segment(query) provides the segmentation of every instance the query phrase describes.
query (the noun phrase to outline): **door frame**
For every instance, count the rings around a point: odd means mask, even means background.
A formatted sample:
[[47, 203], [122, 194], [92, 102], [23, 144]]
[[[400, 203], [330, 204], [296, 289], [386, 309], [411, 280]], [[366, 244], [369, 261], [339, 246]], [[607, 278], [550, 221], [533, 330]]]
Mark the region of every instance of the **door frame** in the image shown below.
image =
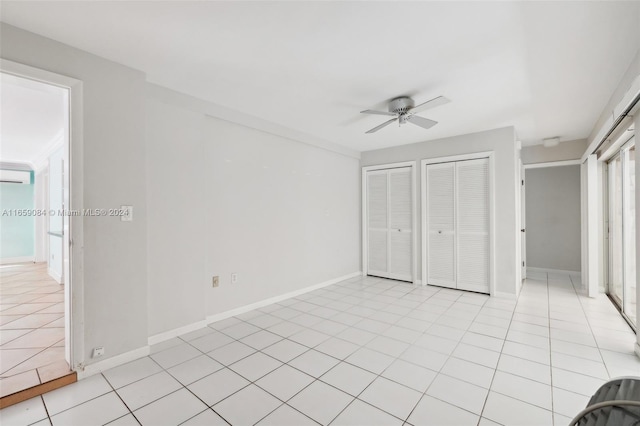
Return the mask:
[[430, 158], [421, 160], [420, 164], [421, 182], [421, 233], [422, 251], [421, 249], [422, 281], [423, 285], [427, 285], [428, 269], [427, 271], [428, 248], [428, 231], [426, 226], [427, 220], [427, 204], [426, 200], [427, 184], [426, 166], [430, 164], [444, 163], [488, 158], [489, 164], [489, 294], [493, 296], [496, 292], [495, 285], [495, 190], [494, 151], [480, 152], [450, 156]]
[[362, 167], [361, 184], [362, 206], [362, 214], [361, 218], [362, 226], [361, 230], [362, 236], [362, 274], [366, 277], [368, 270], [368, 256], [367, 219], [368, 215], [367, 206], [367, 173], [371, 171], [393, 169], [411, 167], [412, 199], [412, 254], [411, 258], [412, 266], [412, 280], [413, 284], [418, 284], [416, 255], [417, 241], [416, 237], [417, 231], [416, 227], [417, 223], [417, 209], [416, 196], [417, 192], [416, 183], [416, 171], [417, 161], [407, 161], [405, 162], [389, 163], [385, 164]]
[[519, 160], [520, 186], [520, 244], [520, 250], [521, 254], [520, 259], [522, 263], [521, 272], [521, 281], [524, 281], [527, 277], [526, 243], [526, 176], [525, 169], [521, 159]]
[[[636, 332], [638, 317], [635, 324], [626, 313], [625, 305], [627, 300], [627, 285], [628, 281], [627, 272], [626, 238], [628, 233], [625, 230], [624, 208], [627, 201], [625, 198], [625, 180], [629, 177], [625, 173], [625, 168], [623, 159], [624, 151], [632, 146], [636, 146], [635, 133], [630, 136], [626, 135], [621, 138], [622, 142], [616, 145], [615, 149], [609, 151], [607, 156], [602, 158], [603, 172], [603, 214], [604, 218], [603, 223], [608, 240], [605, 249], [604, 263], [605, 277], [605, 283], [604, 288], [605, 292], [621, 314], [621, 315], [633, 330]], [[622, 247], [621, 258], [622, 266], [622, 296], [619, 301], [611, 290], [611, 254], [612, 256], [610, 231], [611, 195], [610, 187], [609, 166], [610, 162], [618, 157], [622, 159], [620, 163], [622, 179], [622, 207], [623, 211], [621, 241]]]
[[[74, 78], [4, 59], [0, 58], [0, 72], [28, 79], [63, 88], [68, 90], [68, 122], [65, 130], [66, 158], [68, 158], [69, 194], [69, 203], [64, 207], [70, 211], [83, 211], [83, 82]], [[77, 370], [82, 369], [84, 362], [84, 315], [83, 308], [84, 292], [83, 269], [83, 216], [70, 215], [68, 227], [66, 247], [69, 253], [69, 276], [65, 278], [65, 357], [69, 363], [71, 370]]]

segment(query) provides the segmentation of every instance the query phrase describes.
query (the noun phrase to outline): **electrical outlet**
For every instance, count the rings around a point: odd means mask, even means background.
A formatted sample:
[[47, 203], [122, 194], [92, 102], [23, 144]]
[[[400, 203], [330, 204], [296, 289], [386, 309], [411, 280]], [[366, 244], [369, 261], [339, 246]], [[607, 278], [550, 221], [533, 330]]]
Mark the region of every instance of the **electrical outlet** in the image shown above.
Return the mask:
[[212, 287], [214, 287], [214, 288], [219, 286], [219, 276], [213, 276], [212, 281]]
[[231, 276], [231, 283], [233, 284], [237, 283], [238, 278], [238, 274], [236, 273], [232, 273]]
[[95, 347], [93, 350], [92, 354], [92, 358], [96, 358], [100, 357], [104, 355], [105, 351], [104, 347]]

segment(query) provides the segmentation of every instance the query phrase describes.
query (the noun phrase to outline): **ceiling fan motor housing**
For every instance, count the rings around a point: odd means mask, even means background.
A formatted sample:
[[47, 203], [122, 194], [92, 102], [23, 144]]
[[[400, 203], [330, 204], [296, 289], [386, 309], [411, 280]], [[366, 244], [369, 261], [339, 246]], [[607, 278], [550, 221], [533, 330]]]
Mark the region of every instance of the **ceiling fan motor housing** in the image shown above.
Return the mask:
[[397, 114], [402, 114], [406, 113], [415, 106], [414, 102], [411, 98], [407, 97], [399, 97], [395, 98], [389, 102], [389, 112]]

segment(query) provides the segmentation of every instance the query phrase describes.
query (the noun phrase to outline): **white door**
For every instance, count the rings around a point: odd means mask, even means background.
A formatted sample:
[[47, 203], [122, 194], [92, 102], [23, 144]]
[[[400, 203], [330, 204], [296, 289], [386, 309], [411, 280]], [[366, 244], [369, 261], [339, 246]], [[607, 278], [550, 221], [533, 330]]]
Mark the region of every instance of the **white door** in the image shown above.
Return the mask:
[[489, 159], [479, 159], [426, 165], [426, 189], [427, 271], [427, 284], [485, 293], [490, 293], [489, 278], [489, 252], [490, 199], [489, 186]]
[[427, 284], [456, 288], [455, 229], [455, 163], [440, 163], [426, 166], [427, 182], [427, 189], [426, 193], [427, 203], [428, 262], [427, 267], [428, 274]]
[[485, 293], [489, 293], [489, 168], [488, 159], [480, 159], [476, 160], [462, 161], [456, 163], [456, 210], [457, 288], [460, 289]]
[[372, 171], [367, 173], [367, 213], [368, 233], [367, 237], [368, 245], [368, 275], [385, 276], [388, 270], [388, 190], [388, 174], [386, 170], [380, 171]]
[[367, 212], [368, 270], [366, 274], [395, 279], [409, 281], [413, 281], [412, 268], [412, 174], [410, 167], [371, 171], [367, 173]]

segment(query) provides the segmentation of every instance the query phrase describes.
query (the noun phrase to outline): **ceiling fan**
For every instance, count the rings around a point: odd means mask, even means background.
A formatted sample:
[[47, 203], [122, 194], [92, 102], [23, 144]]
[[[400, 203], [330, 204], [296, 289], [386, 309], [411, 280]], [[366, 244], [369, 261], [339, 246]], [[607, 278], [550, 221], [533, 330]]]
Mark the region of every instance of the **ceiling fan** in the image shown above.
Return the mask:
[[433, 127], [438, 122], [415, 115], [417, 112], [436, 107], [450, 102], [450, 100], [442, 96], [437, 97], [416, 106], [412, 98], [406, 96], [402, 96], [392, 99], [389, 103], [388, 108], [388, 112], [383, 111], [369, 110], [360, 111], [361, 113], [379, 115], [392, 116], [395, 117], [373, 128], [366, 132], [367, 134], [376, 132], [381, 129], [396, 121], [401, 125], [408, 122], [426, 129]]

